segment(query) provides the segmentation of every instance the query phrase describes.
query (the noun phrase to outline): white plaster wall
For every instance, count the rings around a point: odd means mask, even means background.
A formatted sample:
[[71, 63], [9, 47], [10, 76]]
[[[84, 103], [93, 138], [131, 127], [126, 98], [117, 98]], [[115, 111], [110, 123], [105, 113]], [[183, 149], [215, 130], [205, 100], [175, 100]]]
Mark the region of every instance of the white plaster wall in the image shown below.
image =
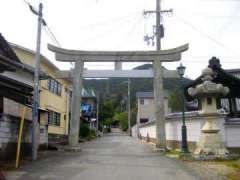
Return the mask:
[[154, 125], [148, 125], [150, 126], [143, 127], [139, 129], [139, 131], [142, 137], [147, 137], [147, 133], [150, 138], [156, 138], [156, 126]]
[[[226, 144], [227, 147], [240, 147], [240, 125], [236, 126], [237, 125], [226, 125], [224, 124], [225, 122], [224, 118], [220, 118], [217, 122], [217, 124], [220, 130], [223, 140]], [[187, 131], [187, 135], [188, 141], [193, 142], [197, 142], [199, 139], [201, 133], [201, 129], [204, 123], [204, 118], [202, 117], [194, 117], [190, 118], [187, 118], [186, 121]], [[166, 139], [169, 140], [181, 141], [181, 133], [182, 119], [180, 118], [176, 118], [174, 119], [166, 120], [165, 128], [166, 132]], [[151, 124], [143, 126], [139, 128], [139, 131], [142, 137], [146, 137], [148, 133], [150, 138], [156, 138], [156, 127], [154, 123], [151, 123]]]
[[240, 147], [240, 125], [236, 126], [238, 125], [234, 126], [227, 126], [229, 125], [225, 126], [226, 143], [226, 146], [229, 147]]
[[131, 133], [132, 137], [138, 137], [137, 129], [137, 125], [134, 125], [131, 129]]

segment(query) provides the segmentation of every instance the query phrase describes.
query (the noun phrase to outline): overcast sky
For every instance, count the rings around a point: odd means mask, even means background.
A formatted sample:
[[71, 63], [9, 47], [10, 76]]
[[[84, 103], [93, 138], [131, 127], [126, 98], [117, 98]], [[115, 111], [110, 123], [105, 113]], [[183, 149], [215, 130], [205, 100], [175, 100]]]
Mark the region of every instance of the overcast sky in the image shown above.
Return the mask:
[[[143, 17], [143, 10], [151, 10], [155, 9], [155, 0], [41, 0], [44, 6], [43, 11], [45, 20], [63, 48], [71, 49], [92, 50], [152, 50], [156, 48], [148, 45], [142, 40], [145, 34], [152, 35], [152, 26], [155, 22], [155, 16]], [[191, 78], [196, 78], [207, 64], [209, 59], [213, 56], [219, 57], [224, 68], [240, 68], [240, 51], [239, 47], [240, 37], [240, 0], [163, 0], [162, 5], [163, 10], [172, 8], [174, 11], [172, 15], [166, 13], [163, 17], [165, 31], [165, 36], [162, 40], [162, 48], [166, 50], [189, 42], [189, 51], [184, 53], [182, 60], [183, 64], [187, 67], [186, 75]], [[36, 46], [36, 40], [37, 20], [36, 16], [31, 13], [26, 3], [22, 0], [1, 0], [0, 13], [1, 34], [9, 41], [26, 47], [34, 50]], [[67, 69], [70, 67], [69, 63], [59, 63], [55, 61], [53, 54], [47, 50], [46, 43], [54, 43], [43, 28], [42, 45], [42, 53], [62, 69]], [[99, 64], [87, 63], [87, 69], [113, 69], [112, 63]], [[174, 69], [179, 65], [179, 61], [174, 63], [163, 63], [167, 68]], [[38, 7], [39, 0], [28, 0], [34, 7]], [[137, 63], [123, 65], [125, 69], [129, 69], [137, 65]]]

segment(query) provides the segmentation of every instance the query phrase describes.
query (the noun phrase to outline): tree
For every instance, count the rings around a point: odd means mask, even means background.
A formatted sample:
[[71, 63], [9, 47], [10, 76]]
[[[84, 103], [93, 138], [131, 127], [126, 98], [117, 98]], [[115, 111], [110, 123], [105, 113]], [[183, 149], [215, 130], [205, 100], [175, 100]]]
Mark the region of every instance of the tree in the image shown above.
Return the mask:
[[178, 112], [182, 111], [182, 93], [180, 89], [178, 89], [174, 90], [170, 95], [169, 100], [169, 106], [173, 112]]
[[99, 113], [100, 119], [104, 120], [106, 119], [110, 119], [108, 118], [112, 119], [114, 115], [114, 109], [112, 101], [106, 101], [100, 108], [100, 115]]
[[104, 119], [103, 124], [109, 127], [110, 126], [114, 123], [113, 122], [112, 118], [106, 118], [108, 119]]
[[126, 112], [120, 112], [115, 114], [114, 119], [115, 121], [119, 121], [120, 127], [123, 131], [127, 131], [128, 127], [128, 113]]

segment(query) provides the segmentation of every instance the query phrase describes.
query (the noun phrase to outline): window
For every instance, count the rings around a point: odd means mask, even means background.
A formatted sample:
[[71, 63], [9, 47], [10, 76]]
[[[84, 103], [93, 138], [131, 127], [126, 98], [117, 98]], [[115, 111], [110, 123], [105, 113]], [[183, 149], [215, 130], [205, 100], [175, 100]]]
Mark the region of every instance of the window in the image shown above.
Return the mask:
[[140, 99], [140, 104], [143, 105], [144, 105], [144, 99]]
[[212, 98], [208, 97], [207, 99], [207, 103], [208, 105], [212, 105]]
[[55, 94], [59, 95], [60, 96], [61, 96], [62, 86], [59, 82], [52, 78], [49, 78], [48, 81], [47, 85], [48, 83], [48, 90]]
[[144, 102], [145, 106], [146, 105], [150, 104], [150, 100], [149, 99], [145, 99]]
[[61, 114], [60, 113], [49, 110], [48, 111], [48, 124], [57, 126], [61, 126], [60, 125]]
[[2, 96], [0, 96], [0, 113], [3, 113], [4, 111], [4, 101]]
[[140, 118], [140, 123], [145, 123], [149, 121], [149, 119], [147, 118]]

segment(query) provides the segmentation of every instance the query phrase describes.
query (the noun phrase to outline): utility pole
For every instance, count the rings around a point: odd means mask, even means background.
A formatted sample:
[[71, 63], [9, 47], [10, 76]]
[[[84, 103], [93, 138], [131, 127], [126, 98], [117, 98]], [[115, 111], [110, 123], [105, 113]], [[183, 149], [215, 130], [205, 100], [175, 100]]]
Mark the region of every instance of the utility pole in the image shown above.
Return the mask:
[[41, 42], [41, 38], [42, 20], [43, 22], [42, 16], [42, 12], [43, 6], [40, 2], [38, 12], [31, 7], [30, 8], [32, 12], [38, 16], [38, 21], [37, 40], [36, 51], [35, 62], [34, 81], [34, 94], [33, 101], [32, 120], [32, 160], [36, 160], [37, 158], [38, 143], [39, 137], [39, 128], [38, 117], [39, 99], [39, 78], [40, 60], [40, 54]]
[[114, 69], [117, 70], [122, 70], [122, 62], [116, 61], [114, 64]]
[[[166, 150], [166, 144], [165, 125], [164, 104], [164, 100], [163, 79], [163, 70], [161, 60], [157, 59], [155, 59], [153, 63], [154, 67], [154, 91], [155, 111], [156, 131], [156, 147], [162, 150]], [[161, 50], [161, 38], [164, 36], [163, 27], [161, 23], [161, 13], [167, 13], [172, 12], [172, 9], [168, 10], [161, 10], [161, 0], [156, 0], [156, 10], [154, 11], [144, 11], [144, 14], [155, 13], [156, 15], [156, 25], [155, 29], [156, 43], [156, 50], [159, 51]]]
[[131, 88], [130, 84], [131, 82], [129, 77], [128, 80], [128, 125], [129, 129], [128, 127], [129, 131], [129, 136], [131, 136], [131, 102], [130, 89], [131, 91], [130, 86]]
[[97, 102], [96, 115], [96, 124], [97, 132], [96, 132], [98, 136], [98, 134], [99, 120], [99, 93], [97, 93]]

